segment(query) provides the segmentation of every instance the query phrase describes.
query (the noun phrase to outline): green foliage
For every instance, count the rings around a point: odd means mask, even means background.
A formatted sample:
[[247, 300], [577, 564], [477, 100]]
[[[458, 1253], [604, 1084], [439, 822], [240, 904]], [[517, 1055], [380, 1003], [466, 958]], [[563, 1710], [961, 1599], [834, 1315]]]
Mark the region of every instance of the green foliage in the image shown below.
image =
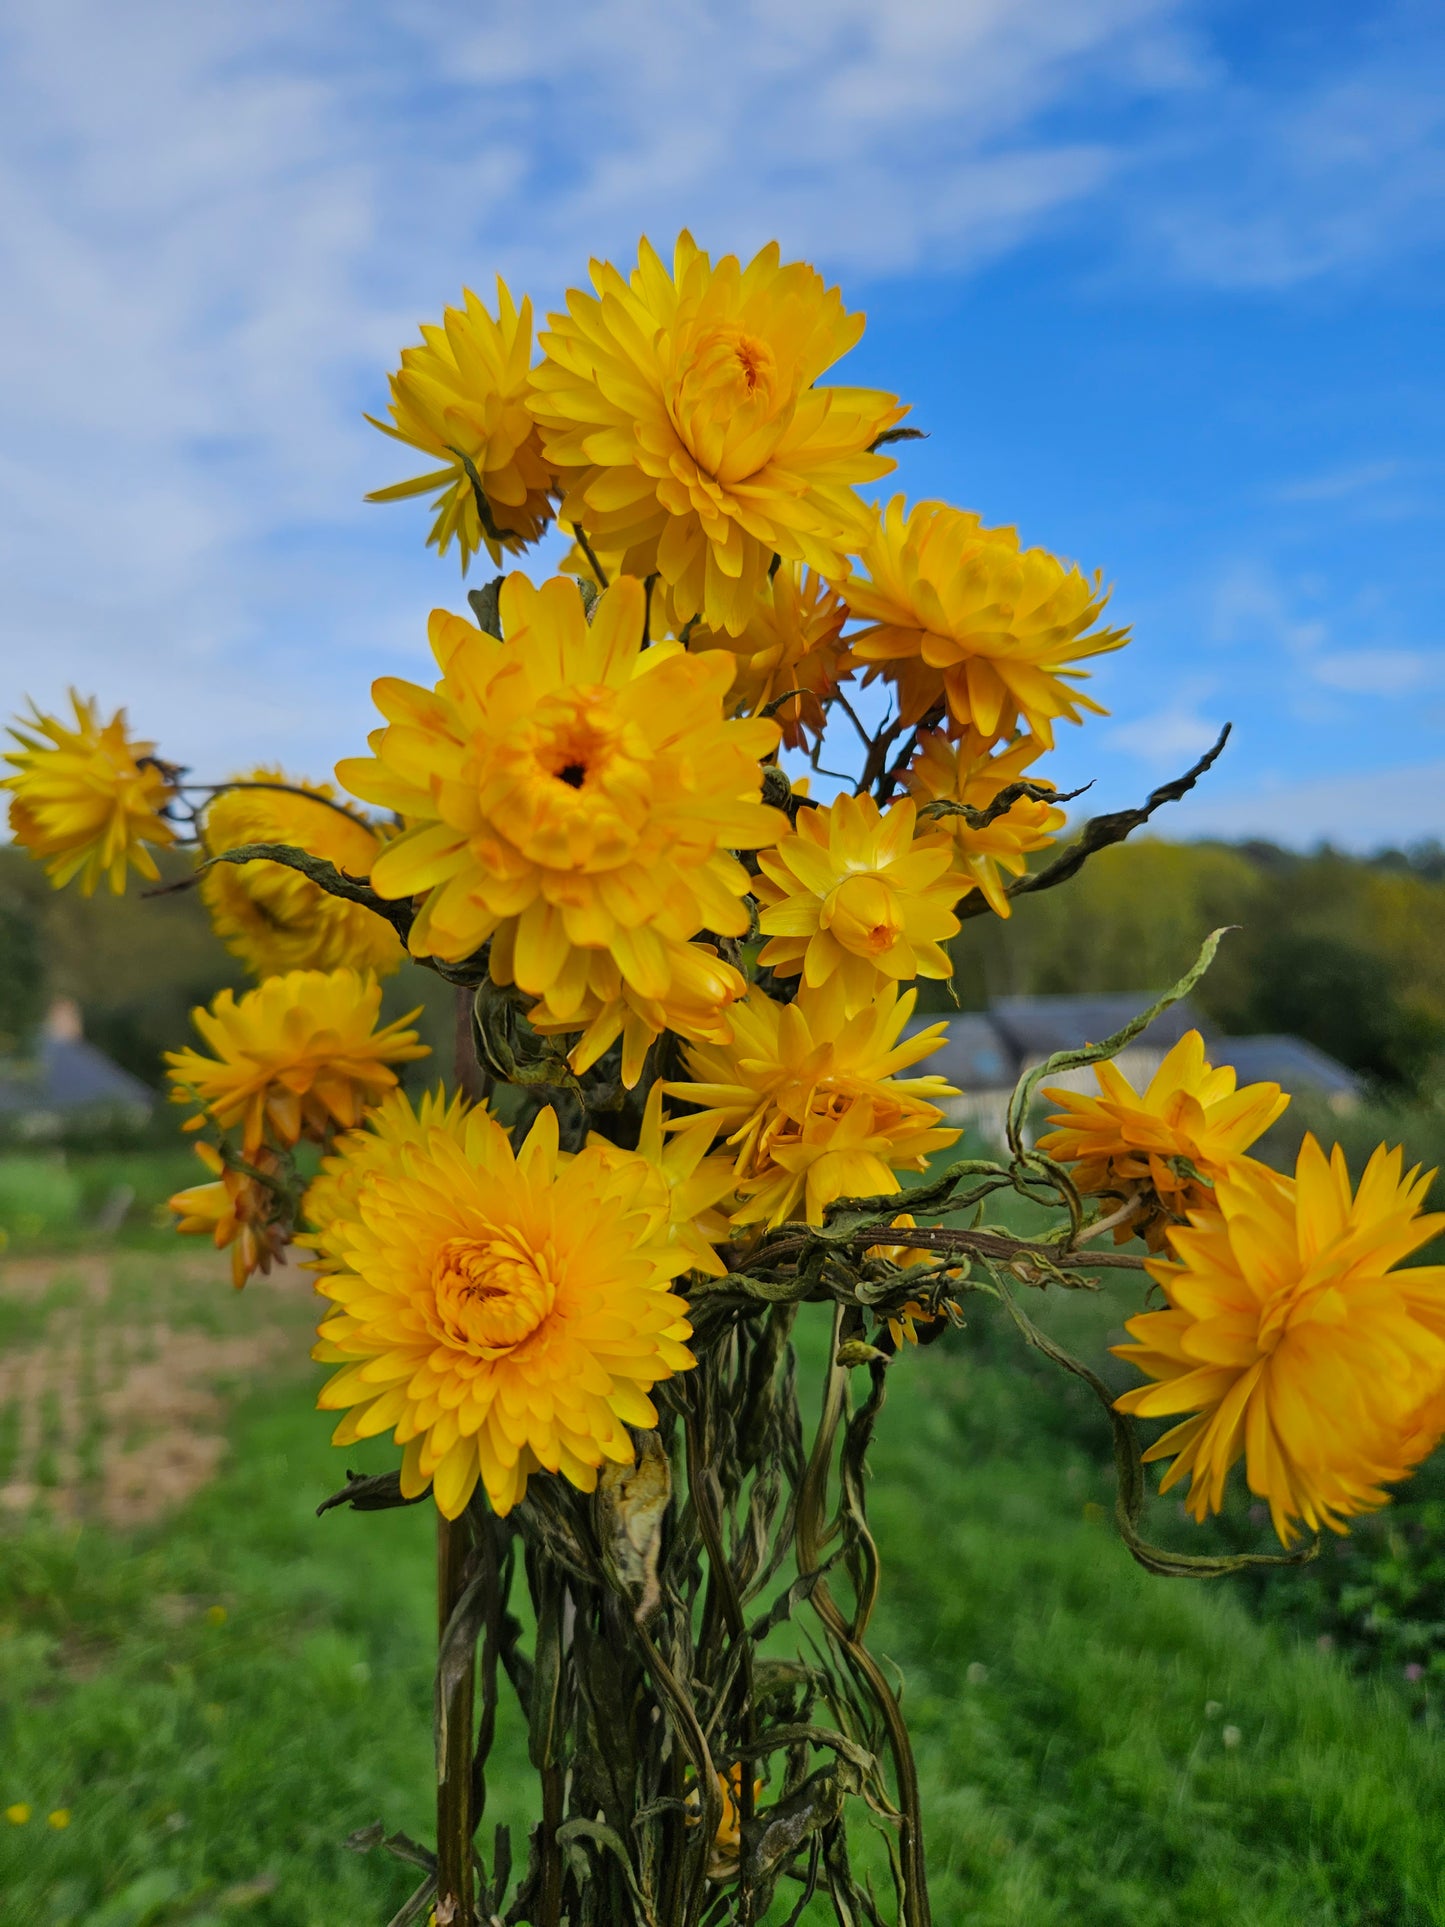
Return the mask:
[[62, 1149], [0, 1155], [0, 1250], [61, 1250], [95, 1245], [99, 1226], [107, 1239], [129, 1246], [151, 1246], [175, 1252], [173, 1221], [164, 1211], [165, 1201], [175, 1191], [207, 1177], [170, 1119], [172, 1134], [164, 1148], [141, 1148], [76, 1154]]

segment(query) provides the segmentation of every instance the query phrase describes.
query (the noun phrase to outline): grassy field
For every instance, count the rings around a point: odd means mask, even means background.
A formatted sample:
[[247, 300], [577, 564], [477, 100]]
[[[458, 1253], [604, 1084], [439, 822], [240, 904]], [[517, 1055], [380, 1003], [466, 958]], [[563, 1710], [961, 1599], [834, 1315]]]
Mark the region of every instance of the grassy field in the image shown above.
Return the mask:
[[[125, 1249], [0, 1267], [0, 1918], [7, 1927], [380, 1927], [410, 1888], [407, 1868], [344, 1849], [345, 1836], [377, 1818], [424, 1838], [428, 1830], [431, 1536], [426, 1512], [313, 1516], [344, 1470], [310, 1401], [306, 1341], [313, 1303], [302, 1279], [231, 1294], [215, 1261]], [[1351, 1677], [1336, 1657], [1260, 1623], [1239, 1591], [1152, 1579], [1132, 1565], [1101, 1515], [1110, 1494], [1089, 1409], [981, 1310], [966, 1332], [900, 1362], [878, 1437], [872, 1511], [886, 1566], [877, 1645], [903, 1668], [927, 1791], [928, 1837], [939, 1927], [1412, 1926], [1445, 1922], [1445, 1754], [1395, 1691]], [[487, 1816], [522, 1829], [534, 1809], [520, 1733], [503, 1731]], [[1076, 1295], [1050, 1309], [1055, 1327], [1097, 1357], [1126, 1304]], [[1181, 1546], [1197, 1542], [1167, 1504], [1152, 1528]], [[350, 1464], [387, 1464], [388, 1447], [347, 1452]]]

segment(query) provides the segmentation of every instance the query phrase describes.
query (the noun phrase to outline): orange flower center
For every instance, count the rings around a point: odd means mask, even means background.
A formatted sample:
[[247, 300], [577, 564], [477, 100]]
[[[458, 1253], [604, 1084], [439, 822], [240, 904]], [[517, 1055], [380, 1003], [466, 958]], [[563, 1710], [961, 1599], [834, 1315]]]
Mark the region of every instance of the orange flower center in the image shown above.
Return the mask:
[[702, 471], [725, 484], [744, 479], [766, 465], [792, 414], [791, 382], [784, 378], [770, 344], [733, 323], [719, 323], [681, 341], [666, 398], [675, 428]]
[[603, 686], [578, 686], [549, 694], [510, 740], [501, 745], [482, 791], [482, 807], [491, 820], [503, 826], [508, 840], [529, 860], [547, 868], [597, 870], [616, 867], [633, 855], [649, 814], [650, 787], [645, 745], [619, 712], [615, 692]]
[[866, 957], [876, 956], [891, 948], [903, 931], [904, 923], [893, 891], [883, 879], [874, 874], [856, 874], [844, 878], [825, 898], [820, 913], [820, 926], [852, 953]]
[[453, 1345], [483, 1357], [497, 1357], [514, 1348], [539, 1328], [553, 1310], [557, 1290], [546, 1255], [523, 1250], [504, 1236], [488, 1238], [452, 1238], [441, 1245], [433, 1260], [432, 1283], [441, 1335]]

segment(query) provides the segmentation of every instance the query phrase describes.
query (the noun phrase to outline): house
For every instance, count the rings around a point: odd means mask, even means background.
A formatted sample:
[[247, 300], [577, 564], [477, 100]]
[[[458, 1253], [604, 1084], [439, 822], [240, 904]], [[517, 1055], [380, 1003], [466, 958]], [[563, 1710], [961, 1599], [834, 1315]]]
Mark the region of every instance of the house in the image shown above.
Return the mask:
[[[1119, 1031], [1157, 999], [1157, 991], [1122, 994], [1001, 998], [983, 1012], [967, 1012], [940, 1019], [937, 1013], [914, 1016], [906, 1035], [943, 1020], [947, 1027], [945, 1039], [919, 1070], [941, 1074], [962, 1093], [948, 1108], [951, 1115], [994, 1143], [1003, 1141], [1009, 1098], [1020, 1076], [1057, 1053], [1100, 1042]], [[1112, 1060], [1136, 1090], [1146, 1087], [1170, 1048], [1192, 1028], [1202, 1032], [1211, 1063], [1234, 1066], [1240, 1083], [1271, 1081], [1294, 1094], [1321, 1095], [1335, 1110], [1347, 1110], [1362, 1096], [1362, 1082], [1353, 1072], [1304, 1039], [1286, 1036], [1227, 1037], [1218, 1031], [1185, 999], [1162, 1012]], [[1083, 1092], [1097, 1089], [1092, 1067], [1051, 1073], [1050, 1085]]]
[[78, 1122], [117, 1120], [139, 1128], [150, 1117], [158, 1101], [155, 1092], [84, 1038], [80, 1009], [72, 999], [58, 998], [52, 1004], [29, 1056], [0, 1063], [0, 1131], [31, 1139], [55, 1138], [66, 1126]]

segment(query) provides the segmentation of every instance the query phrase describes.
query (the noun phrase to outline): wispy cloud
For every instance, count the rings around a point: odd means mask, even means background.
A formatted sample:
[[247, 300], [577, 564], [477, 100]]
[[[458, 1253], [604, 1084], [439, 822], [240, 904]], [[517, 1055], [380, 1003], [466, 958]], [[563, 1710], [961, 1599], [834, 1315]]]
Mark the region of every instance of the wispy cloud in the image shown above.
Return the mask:
[[1245, 793], [1219, 795], [1202, 787], [1176, 807], [1168, 826], [1170, 835], [1213, 836], [1229, 839], [1259, 837], [1294, 846], [1329, 842], [1338, 847], [1363, 851], [1410, 845], [1445, 821], [1445, 762], [1436, 761], [1301, 781], [1263, 784]]

